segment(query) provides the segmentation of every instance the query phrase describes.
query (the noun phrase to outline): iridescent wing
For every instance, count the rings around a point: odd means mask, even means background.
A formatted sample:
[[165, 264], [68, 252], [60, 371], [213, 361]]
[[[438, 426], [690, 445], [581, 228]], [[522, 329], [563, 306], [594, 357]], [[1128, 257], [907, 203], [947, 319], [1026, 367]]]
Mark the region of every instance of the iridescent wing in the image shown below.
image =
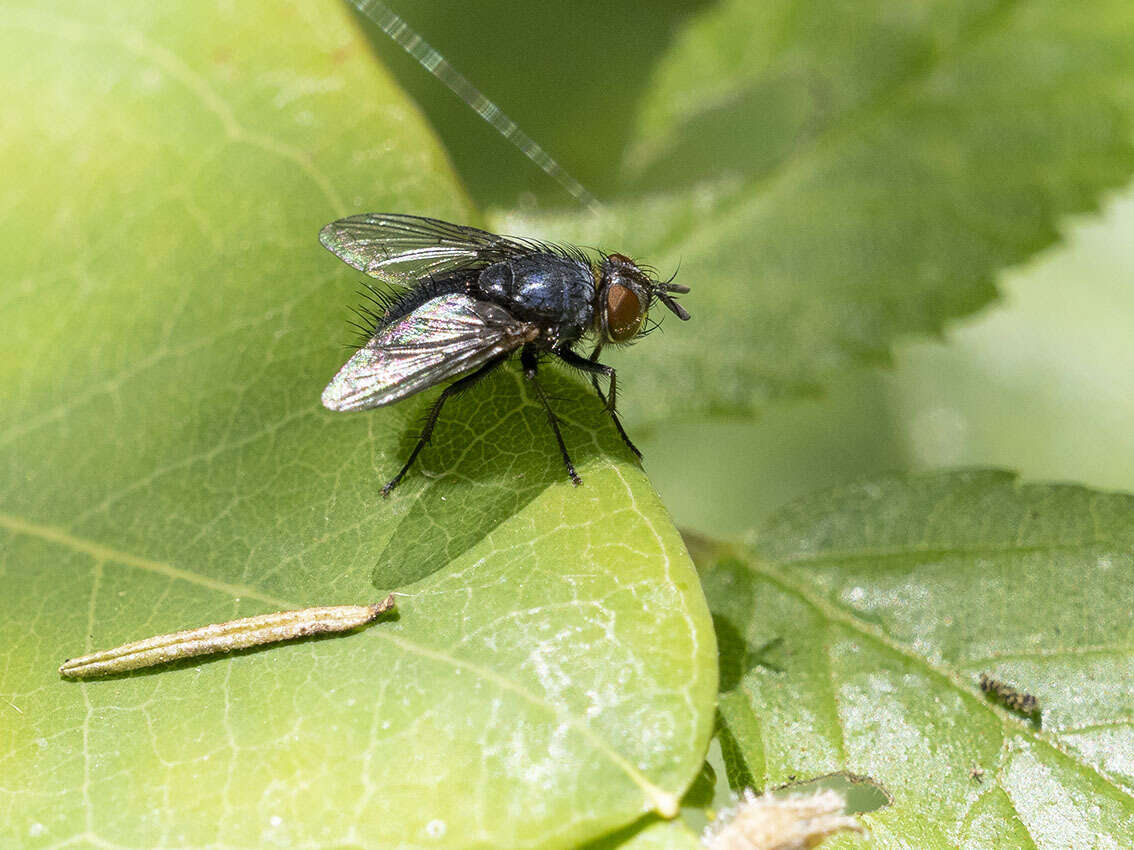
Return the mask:
[[320, 242], [350, 266], [389, 283], [406, 285], [424, 277], [441, 275], [457, 270], [482, 268], [506, 258], [544, 252], [575, 256], [581, 253], [566, 246], [515, 237], [500, 236], [477, 228], [411, 215], [380, 213], [365, 213], [338, 220], [324, 227], [320, 233]]
[[480, 301], [462, 293], [453, 293], [434, 298], [382, 329], [351, 357], [321, 394], [323, 406], [336, 411], [364, 410], [388, 404], [487, 363], [514, 350], [539, 335], [536, 327], [513, 317], [506, 310], [490, 302]]

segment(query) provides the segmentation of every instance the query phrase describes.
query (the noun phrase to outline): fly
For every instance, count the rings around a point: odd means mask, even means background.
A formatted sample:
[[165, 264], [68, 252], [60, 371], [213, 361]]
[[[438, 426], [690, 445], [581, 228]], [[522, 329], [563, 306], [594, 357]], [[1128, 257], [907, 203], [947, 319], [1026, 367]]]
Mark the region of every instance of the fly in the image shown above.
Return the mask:
[[[320, 233], [320, 242], [349, 265], [396, 287], [393, 294], [372, 290], [376, 310], [365, 310], [367, 340], [337, 373], [322, 393], [322, 405], [333, 411], [364, 410], [387, 405], [454, 377], [431, 407], [417, 443], [400, 471], [382, 488], [384, 497], [402, 480], [430, 439], [445, 401], [474, 385], [518, 352], [523, 373], [545, 411], [568, 474], [574, 485], [581, 483], [537, 373], [541, 360], [549, 356], [587, 374], [625, 444], [641, 458], [616, 414], [616, 370], [597, 361], [605, 345], [626, 345], [645, 333], [649, 308], [658, 300], [683, 321], [691, 317], [672, 295], [689, 292], [687, 287], [656, 279], [649, 269], [618, 253], [585, 252], [573, 246], [494, 234], [484, 230], [411, 215], [370, 213], [347, 217], [326, 226]], [[588, 357], [574, 350], [586, 337], [596, 341]], [[600, 376], [610, 381], [607, 394], [599, 384]]]

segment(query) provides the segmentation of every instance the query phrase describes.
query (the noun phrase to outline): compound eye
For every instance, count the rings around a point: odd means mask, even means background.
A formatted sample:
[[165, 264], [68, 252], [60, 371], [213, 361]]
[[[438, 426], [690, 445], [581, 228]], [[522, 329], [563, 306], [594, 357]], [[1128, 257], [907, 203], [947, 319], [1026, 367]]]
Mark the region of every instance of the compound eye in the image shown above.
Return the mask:
[[613, 284], [608, 287], [606, 295], [606, 325], [610, 339], [617, 343], [627, 341], [636, 335], [643, 321], [645, 312], [637, 295], [632, 289], [618, 284]]

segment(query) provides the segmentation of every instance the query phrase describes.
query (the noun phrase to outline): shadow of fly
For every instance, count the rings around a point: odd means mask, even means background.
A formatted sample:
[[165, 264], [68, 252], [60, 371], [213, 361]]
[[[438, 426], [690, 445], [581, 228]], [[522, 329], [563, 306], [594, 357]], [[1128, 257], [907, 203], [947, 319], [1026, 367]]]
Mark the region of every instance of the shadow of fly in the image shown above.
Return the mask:
[[[321, 403], [333, 411], [355, 411], [384, 406], [455, 377], [432, 405], [416, 445], [402, 468], [382, 489], [384, 497], [398, 485], [430, 439], [445, 402], [455, 394], [468, 390], [518, 352], [524, 376], [545, 411], [570, 480], [581, 484], [547, 396], [536, 376], [541, 360], [552, 357], [587, 375], [625, 444], [640, 458], [616, 413], [616, 370], [597, 361], [605, 345], [628, 345], [657, 326], [647, 318], [656, 300], [684, 321], [691, 318], [672, 295], [689, 292], [689, 288], [658, 279], [653, 270], [617, 253], [589, 252], [573, 246], [494, 234], [480, 229], [411, 215], [368, 213], [337, 220], [320, 231], [320, 242], [351, 266], [392, 286], [390, 292], [368, 287], [370, 305], [359, 310], [365, 341], [325, 388]], [[588, 357], [575, 350], [586, 338], [595, 341]], [[599, 385], [600, 376], [610, 381], [606, 394]]]

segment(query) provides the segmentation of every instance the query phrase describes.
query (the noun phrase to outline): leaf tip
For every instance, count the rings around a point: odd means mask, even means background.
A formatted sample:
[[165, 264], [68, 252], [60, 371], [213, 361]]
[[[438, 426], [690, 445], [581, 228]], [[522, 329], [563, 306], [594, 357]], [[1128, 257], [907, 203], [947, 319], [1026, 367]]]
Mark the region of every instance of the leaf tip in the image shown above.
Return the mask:
[[655, 787], [650, 789], [649, 796], [652, 807], [659, 815], [665, 818], [670, 819], [676, 816], [680, 807], [680, 796]]

